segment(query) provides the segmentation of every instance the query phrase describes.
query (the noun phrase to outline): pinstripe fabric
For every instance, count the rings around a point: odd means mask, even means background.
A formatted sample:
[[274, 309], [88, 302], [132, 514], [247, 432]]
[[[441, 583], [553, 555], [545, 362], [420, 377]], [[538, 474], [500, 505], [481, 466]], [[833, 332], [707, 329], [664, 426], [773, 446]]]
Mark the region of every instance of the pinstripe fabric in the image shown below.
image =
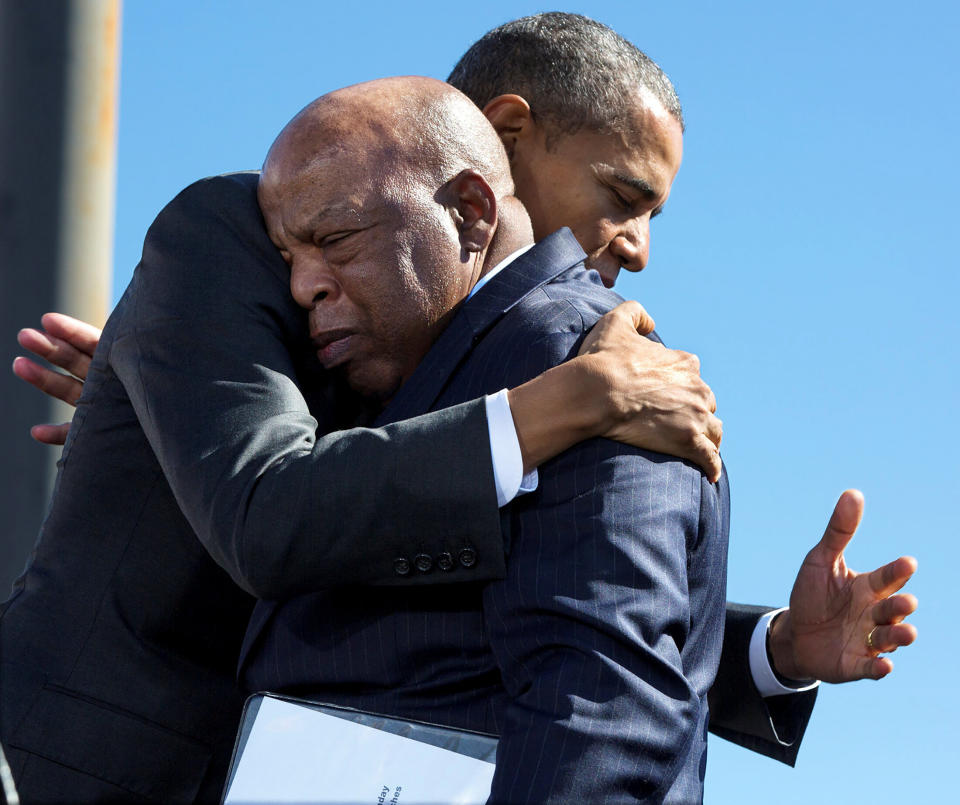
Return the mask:
[[[728, 503], [726, 477], [712, 487], [695, 467], [678, 460], [599, 439], [582, 444], [540, 467], [540, 489], [502, 510], [501, 521], [510, 549], [506, 579], [482, 587], [344, 590], [286, 600], [273, 611], [242, 672], [246, 687], [313, 695], [330, 702], [500, 734], [492, 802], [695, 802], [701, 800], [706, 751], [707, 692], [717, 670], [723, 631]], [[379, 425], [523, 382], [573, 353], [586, 330], [619, 299], [594, 281], [581, 266], [582, 253], [567, 230], [544, 241], [495, 278], [461, 310], [381, 418]]]

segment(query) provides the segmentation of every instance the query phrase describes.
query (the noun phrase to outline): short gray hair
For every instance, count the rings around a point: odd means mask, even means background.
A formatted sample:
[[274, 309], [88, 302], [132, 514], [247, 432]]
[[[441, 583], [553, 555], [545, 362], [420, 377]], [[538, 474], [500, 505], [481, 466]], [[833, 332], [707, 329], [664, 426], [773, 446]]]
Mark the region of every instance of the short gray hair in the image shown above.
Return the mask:
[[447, 80], [482, 108], [492, 99], [503, 94], [517, 94], [525, 98], [530, 105], [534, 119], [546, 126], [549, 135], [572, 134], [582, 129], [605, 132], [625, 130], [630, 109], [628, 104], [639, 87], [650, 92], [683, 127], [682, 108], [673, 85], [660, 67], [635, 46], [607, 26], [582, 15], [559, 12], [550, 12], [515, 20], [493, 29], [471, 46], [454, 68]]

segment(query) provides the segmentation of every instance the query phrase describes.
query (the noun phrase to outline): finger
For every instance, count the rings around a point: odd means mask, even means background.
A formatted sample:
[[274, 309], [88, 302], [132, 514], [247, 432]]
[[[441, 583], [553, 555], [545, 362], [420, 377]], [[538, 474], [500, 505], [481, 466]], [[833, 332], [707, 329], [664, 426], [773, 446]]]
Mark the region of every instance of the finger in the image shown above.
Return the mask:
[[26, 328], [19, 331], [17, 335], [17, 341], [24, 348], [45, 359], [55, 351], [55, 345], [48, 335], [44, 332], [31, 328]]
[[20, 345], [55, 365], [67, 370], [82, 380], [86, 378], [91, 360], [90, 356], [79, 350], [66, 341], [52, 335], [30, 328], [18, 332], [18, 341]]
[[854, 674], [850, 681], [854, 681], [857, 679], [871, 679], [878, 680], [889, 674], [894, 668], [893, 662], [887, 657], [863, 657], [856, 662]]
[[720, 479], [722, 464], [717, 447], [714, 443], [702, 434], [698, 434], [695, 438], [693, 448], [689, 454], [684, 456], [699, 466], [711, 483], [715, 483]]
[[905, 556], [872, 571], [868, 575], [868, 579], [871, 589], [877, 596], [886, 597], [903, 587], [917, 569], [917, 561], [912, 557]]
[[16, 376], [47, 394], [74, 406], [82, 393], [83, 384], [75, 378], [60, 374], [37, 364], [29, 359], [21, 356], [16, 358], [13, 363], [13, 371]]
[[861, 520], [864, 507], [863, 495], [857, 490], [850, 489], [844, 492], [840, 497], [831, 516], [826, 529], [818, 547], [825, 549], [831, 556], [834, 561], [840, 556], [852, 538]]
[[652, 331], [655, 327], [655, 323], [653, 319], [647, 312], [640, 303], [633, 300], [627, 300], [616, 307], [609, 315], [615, 315], [628, 317], [634, 329], [641, 335], [645, 335]]
[[101, 330], [87, 323], [61, 313], [52, 312], [43, 315], [41, 319], [42, 325], [49, 334], [66, 342], [89, 358], [92, 358], [101, 336]]
[[70, 427], [70, 423], [65, 423], [60, 425], [44, 424], [31, 427], [30, 432], [32, 437], [37, 441], [46, 444], [55, 446], [64, 444]]
[[898, 623], [893, 625], [875, 627], [871, 633], [873, 650], [879, 653], [895, 651], [897, 648], [909, 645], [918, 637], [916, 627], [911, 624]]
[[708, 408], [711, 413], [716, 413], [717, 407], [717, 401], [712, 389], [709, 389]]
[[899, 594], [888, 597], [874, 605], [871, 615], [875, 623], [880, 625], [898, 623], [915, 611], [918, 604], [917, 600], [912, 594]]
[[710, 442], [717, 447], [720, 445], [723, 433], [723, 423], [719, 418], [712, 414], [707, 418], [707, 425], [705, 435]]

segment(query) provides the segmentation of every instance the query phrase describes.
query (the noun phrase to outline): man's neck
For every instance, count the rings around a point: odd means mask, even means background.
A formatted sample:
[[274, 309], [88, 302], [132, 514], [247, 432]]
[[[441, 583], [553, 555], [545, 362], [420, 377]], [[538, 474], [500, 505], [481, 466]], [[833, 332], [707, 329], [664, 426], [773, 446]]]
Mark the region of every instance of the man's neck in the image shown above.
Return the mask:
[[516, 251], [534, 243], [532, 227], [525, 209], [516, 198], [509, 196], [500, 200], [497, 229], [484, 257], [483, 266], [478, 278], [483, 276]]

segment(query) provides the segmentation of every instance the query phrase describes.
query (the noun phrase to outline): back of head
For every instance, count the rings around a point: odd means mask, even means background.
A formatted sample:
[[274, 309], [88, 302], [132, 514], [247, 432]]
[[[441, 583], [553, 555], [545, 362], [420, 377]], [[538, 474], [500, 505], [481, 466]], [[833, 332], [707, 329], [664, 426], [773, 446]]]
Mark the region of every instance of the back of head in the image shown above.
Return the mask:
[[578, 14], [550, 12], [512, 21], [492, 30], [474, 44], [455, 66], [448, 80], [482, 109], [492, 99], [504, 94], [519, 94], [529, 103], [533, 116], [553, 133], [572, 134], [584, 128], [600, 132], [621, 131], [626, 124], [627, 105], [639, 89], [646, 90], [659, 100], [670, 114], [683, 124], [682, 109], [674, 87], [661, 68], [641, 51], [607, 26]]

